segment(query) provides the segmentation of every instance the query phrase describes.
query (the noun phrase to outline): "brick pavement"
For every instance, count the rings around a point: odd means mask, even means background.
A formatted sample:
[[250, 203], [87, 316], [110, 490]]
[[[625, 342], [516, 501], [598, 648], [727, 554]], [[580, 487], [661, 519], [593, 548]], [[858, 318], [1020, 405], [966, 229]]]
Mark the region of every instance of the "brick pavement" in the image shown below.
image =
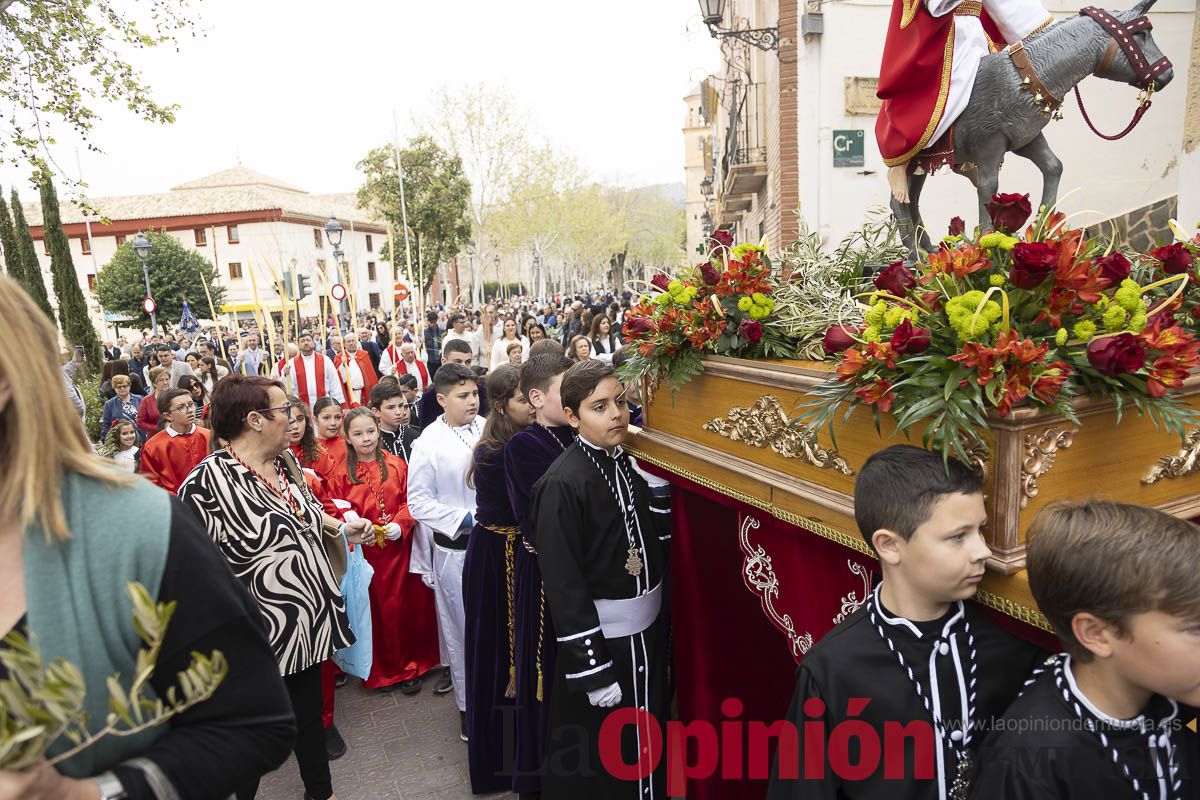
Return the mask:
[[[337, 691], [336, 722], [348, 746], [347, 754], [330, 765], [337, 800], [467, 800], [472, 798], [466, 764], [466, 746], [459, 738], [459, 718], [452, 694], [432, 695], [433, 680], [427, 679], [419, 694], [409, 697], [398, 692], [381, 694], [363, 689], [354, 678]], [[290, 758], [280, 769], [262, 779], [257, 800], [301, 800], [304, 793], [294, 758]], [[488, 800], [515, 800], [511, 793], [487, 795]]]

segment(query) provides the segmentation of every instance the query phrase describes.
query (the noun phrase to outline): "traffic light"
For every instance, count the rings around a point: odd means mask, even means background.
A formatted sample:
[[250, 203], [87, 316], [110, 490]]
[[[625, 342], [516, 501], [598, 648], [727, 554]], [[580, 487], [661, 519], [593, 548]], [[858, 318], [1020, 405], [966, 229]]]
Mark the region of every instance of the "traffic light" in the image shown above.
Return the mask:
[[293, 299], [293, 291], [292, 270], [284, 270], [283, 273], [283, 282], [282, 280], [284, 296], [289, 300]]
[[297, 295], [296, 299], [301, 300], [307, 297], [311, 292], [311, 277], [301, 274], [297, 276]]

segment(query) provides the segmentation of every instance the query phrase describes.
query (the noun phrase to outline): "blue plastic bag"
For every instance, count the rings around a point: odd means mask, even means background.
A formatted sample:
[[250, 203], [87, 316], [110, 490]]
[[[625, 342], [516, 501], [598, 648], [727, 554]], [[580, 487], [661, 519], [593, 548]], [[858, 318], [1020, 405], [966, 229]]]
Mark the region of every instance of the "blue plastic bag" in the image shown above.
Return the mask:
[[343, 533], [343, 543], [347, 550], [347, 567], [340, 586], [343, 595], [350, 626], [356, 638], [355, 644], [336, 651], [332, 660], [345, 672], [364, 680], [370, 675], [373, 659], [372, 627], [369, 588], [374, 572], [373, 568], [364, 558], [362, 546], [351, 549]]

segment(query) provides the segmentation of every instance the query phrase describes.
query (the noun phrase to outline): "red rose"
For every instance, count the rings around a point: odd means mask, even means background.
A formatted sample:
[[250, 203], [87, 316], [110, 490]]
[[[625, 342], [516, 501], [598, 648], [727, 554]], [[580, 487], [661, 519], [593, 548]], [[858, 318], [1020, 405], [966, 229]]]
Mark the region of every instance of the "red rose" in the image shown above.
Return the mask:
[[835, 324], [828, 329], [821, 344], [826, 352], [831, 354], [839, 353], [848, 349], [857, 343], [853, 337], [861, 334], [861, 326], [848, 326], [841, 324]]
[[905, 266], [902, 260], [898, 260], [889, 265], [873, 278], [873, 282], [876, 288], [882, 291], [887, 292], [897, 297], [904, 297], [911, 288], [916, 286], [917, 282], [911, 271]]
[[1188, 270], [1193, 264], [1195, 257], [1193, 253], [1181, 243], [1172, 244], [1156, 248], [1151, 252], [1151, 256], [1159, 261], [1164, 271], [1168, 274], [1180, 274]]
[[1108, 280], [1111, 285], [1117, 285], [1131, 274], [1131, 265], [1127, 258], [1118, 252], [1114, 251], [1094, 262], [1099, 276]]
[[1093, 339], [1087, 350], [1087, 357], [1092, 366], [1102, 373], [1109, 376], [1135, 372], [1143, 367], [1145, 362], [1145, 351], [1132, 334], [1122, 333], [1116, 336]]
[[739, 330], [740, 335], [751, 345], [757, 344], [761, 339], [763, 335], [763, 329], [760, 322], [752, 320], [743, 320], [740, 325]]
[[713, 232], [710, 238], [715, 244], [718, 247], [731, 248], [733, 244], [732, 236], [730, 232], [726, 230], [718, 230]]
[[909, 320], [905, 319], [895, 330], [890, 342], [893, 350], [898, 354], [916, 355], [925, 351], [930, 345], [930, 333], [927, 329], [914, 327]]
[[658, 273], [651, 279], [650, 284], [662, 291], [667, 291], [670, 281], [670, 277], [663, 273]]
[[1053, 273], [1057, 260], [1057, 254], [1051, 246], [1043, 242], [1021, 243], [1016, 244], [1012, 252], [1012, 264], [1010, 279], [1016, 287], [1027, 290], [1031, 290], [1041, 285]]
[[1011, 233], [1017, 231], [1026, 221], [1032, 213], [1032, 209], [1028, 194], [994, 194], [987, 207], [993, 226], [998, 230]]
[[623, 327], [623, 331], [626, 337], [635, 337], [650, 333], [655, 330], [655, 323], [650, 318], [646, 317], [637, 316], [627, 318], [624, 323]]
[[949, 223], [948, 232], [949, 236], [961, 236], [965, 231], [965, 221], [960, 217], [954, 216]]
[[704, 262], [698, 267], [703, 283], [709, 286], [713, 286], [719, 282], [721, 277], [719, 272], [713, 266], [711, 262]]

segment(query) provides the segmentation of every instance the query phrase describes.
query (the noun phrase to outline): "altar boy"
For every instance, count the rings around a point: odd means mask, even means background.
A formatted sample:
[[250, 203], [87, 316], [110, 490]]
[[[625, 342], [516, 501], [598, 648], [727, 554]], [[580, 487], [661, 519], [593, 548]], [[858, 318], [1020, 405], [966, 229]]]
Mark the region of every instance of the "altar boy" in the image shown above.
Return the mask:
[[[910, 445], [895, 445], [873, 454], [862, 467], [855, 484], [855, 517], [862, 535], [879, 556], [883, 577], [865, 604], [822, 638], [803, 658], [788, 716], [798, 732], [798, 742], [782, 740], [768, 791], [768, 800], [797, 800], [801, 798], [966, 799], [980, 736], [976, 728], [1003, 713], [1044, 653], [1003, 631], [969, 602], [976, 592], [990, 551], [982, 536], [986, 521], [981, 477], [960, 462]], [[914, 735], [903, 748], [903, 774], [896, 775], [896, 753], [890, 752], [863, 767], [859, 744], [830, 734], [850, 719], [870, 726], [880, 742], [895, 740], [896, 725]], [[806, 742], [806, 734], [823, 729], [827, 741]], [[839, 743], [845, 752], [830, 752]]]
[[[549, 615], [553, 619], [557, 645], [547, 727], [547, 751], [542, 796], [548, 800], [568, 800], [665, 797], [665, 756], [653, 750], [662, 743], [651, 731], [667, 720], [666, 663], [666, 621], [661, 613], [668, 554], [650, 507], [650, 490], [621, 447], [629, 423], [624, 391], [610, 366], [591, 360], [575, 364], [563, 375], [560, 391], [565, 418], [579, 435], [535, 485], [532, 499], [534, 536]], [[637, 717], [618, 727], [623, 763], [657, 765], [656, 771], [625, 781], [607, 773], [602, 766], [600, 729], [606, 718], [619, 709], [642, 709], [649, 717]]]
[[437, 400], [443, 411], [413, 443], [408, 473], [408, 506], [418, 525], [415, 536], [410, 571], [421, 574], [425, 582], [434, 588], [443, 657], [449, 663], [455, 699], [460, 711], [460, 737], [466, 742], [465, 701], [465, 611], [462, 588], [463, 566], [476, 503], [474, 488], [467, 482], [467, 474], [482, 428], [482, 420], [478, 417], [479, 399], [475, 373], [467, 366], [447, 362], [433, 376]]
[[1049, 620], [1066, 651], [1053, 658], [1009, 710], [980, 753], [981, 771], [972, 798], [1005, 800], [1091, 798], [1178, 800], [1200, 796], [1200, 737], [1186, 726], [1193, 714], [1181, 714], [1177, 702], [1200, 707], [1200, 531], [1200, 527], [1151, 508], [1093, 500], [1053, 505], [1042, 511], [1031, 526], [1028, 550], [1029, 584], [1039, 608]]

